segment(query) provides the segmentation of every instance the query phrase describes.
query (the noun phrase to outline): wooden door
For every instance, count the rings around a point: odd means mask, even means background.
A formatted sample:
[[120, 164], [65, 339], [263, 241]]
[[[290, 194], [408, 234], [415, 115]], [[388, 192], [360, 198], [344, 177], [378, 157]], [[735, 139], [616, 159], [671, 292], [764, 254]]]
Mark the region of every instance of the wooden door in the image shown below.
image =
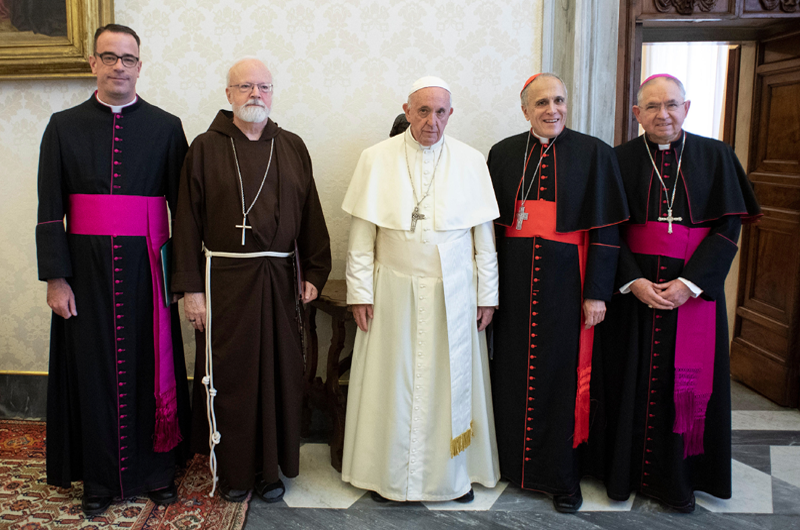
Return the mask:
[[731, 375], [781, 405], [795, 407], [800, 405], [800, 363], [798, 319], [800, 315], [800, 31], [758, 42], [748, 174], [765, 216], [757, 225], [745, 227], [742, 234], [741, 261], [734, 337], [731, 347]]

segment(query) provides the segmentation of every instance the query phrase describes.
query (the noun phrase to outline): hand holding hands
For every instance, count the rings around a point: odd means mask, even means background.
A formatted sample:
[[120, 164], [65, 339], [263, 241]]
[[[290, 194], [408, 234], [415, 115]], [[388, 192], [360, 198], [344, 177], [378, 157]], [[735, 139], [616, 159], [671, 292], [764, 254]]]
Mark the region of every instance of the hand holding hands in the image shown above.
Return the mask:
[[692, 291], [685, 283], [678, 279], [660, 284], [656, 284], [655, 287], [662, 290], [661, 293], [662, 298], [671, 302], [676, 309], [685, 303], [692, 295]]

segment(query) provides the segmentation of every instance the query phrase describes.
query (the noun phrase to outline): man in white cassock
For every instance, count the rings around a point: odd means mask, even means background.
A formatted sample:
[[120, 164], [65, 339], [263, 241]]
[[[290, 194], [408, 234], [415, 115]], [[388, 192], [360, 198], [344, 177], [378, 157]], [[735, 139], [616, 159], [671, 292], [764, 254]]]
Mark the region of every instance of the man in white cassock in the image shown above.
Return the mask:
[[494, 488], [499, 477], [485, 332], [498, 303], [498, 271], [492, 222], [499, 214], [490, 178], [482, 153], [443, 133], [453, 109], [448, 85], [437, 77], [424, 77], [415, 82], [403, 107], [410, 126], [407, 131], [363, 151], [341, 207], [352, 216], [347, 261], [347, 298], [358, 326], [349, 385], [342, 471], [342, 480], [371, 491], [373, 501], [472, 501], [472, 482]]

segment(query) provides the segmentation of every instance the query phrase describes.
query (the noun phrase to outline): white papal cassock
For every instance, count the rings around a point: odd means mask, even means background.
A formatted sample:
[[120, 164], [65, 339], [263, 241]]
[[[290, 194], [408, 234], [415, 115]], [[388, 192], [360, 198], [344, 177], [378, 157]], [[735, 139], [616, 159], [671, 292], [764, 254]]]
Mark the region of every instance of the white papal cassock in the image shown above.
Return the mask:
[[[367, 332], [357, 331], [349, 386], [345, 432], [342, 479], [358, 487], [373, 490], [392, 500], [450, 500], [468, 493], [473, 482], [494, 488], [499, 478], [485, 333], [476, 331], [477, 307], [498, 305], [497, 263], [492, 222], [499, 214], [482, 154], [468, 146], [448, 136], [428, 148], [416, 143], [409, 128], [406, 132], [363, 151], [342, 206], [352, 217], [347, 263], [348, 304], [374, 304], [374, 317]], [[431, 183], [429, 196], [419, 205], [424, 217], [410, 230], [414, 199], [409, 169], [420, 198]], [[451, 450], [458, 439], [462, 442], [451, 458]]]

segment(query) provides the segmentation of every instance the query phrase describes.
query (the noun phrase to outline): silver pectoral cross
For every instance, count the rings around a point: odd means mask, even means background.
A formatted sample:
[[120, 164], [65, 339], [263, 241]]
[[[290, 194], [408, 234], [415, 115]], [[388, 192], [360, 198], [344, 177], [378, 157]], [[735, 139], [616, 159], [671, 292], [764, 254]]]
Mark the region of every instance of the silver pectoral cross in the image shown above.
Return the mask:
[[521, 205], [516, 215], [517, 221], [516, 226], [516, 230], [521, 230], [522, 228], [523, 221], [528, 219], [529, 214], [525, 212], [525, 206]]
[[668, 233], [671, 234], [673, 233], [672, 227], [673, 221], [682, 221], [682, 217], [672, 217], [672, 208], [669, 208], [666, 217], [658, 217], [657, 220], [660, 221], [668, 221]]
[[411, 215], [412, 220], [411, 225], [411, 231], [414, 232], [418, 220], [422, 220], [426, 218], [424, 214], [419, 213], [419, 208], [417, 205]]
[[247, 229], [251, 229], [252, 231], [252, 226], [247, 225], [246, 222], [246, 216], [243, 216], [243, 221], [241, 225], [235, 225], [236, 228], [241, 228], [242, 230], [242, 236], [241, 245], [244, 246], [245, 244], [245, 230]]

